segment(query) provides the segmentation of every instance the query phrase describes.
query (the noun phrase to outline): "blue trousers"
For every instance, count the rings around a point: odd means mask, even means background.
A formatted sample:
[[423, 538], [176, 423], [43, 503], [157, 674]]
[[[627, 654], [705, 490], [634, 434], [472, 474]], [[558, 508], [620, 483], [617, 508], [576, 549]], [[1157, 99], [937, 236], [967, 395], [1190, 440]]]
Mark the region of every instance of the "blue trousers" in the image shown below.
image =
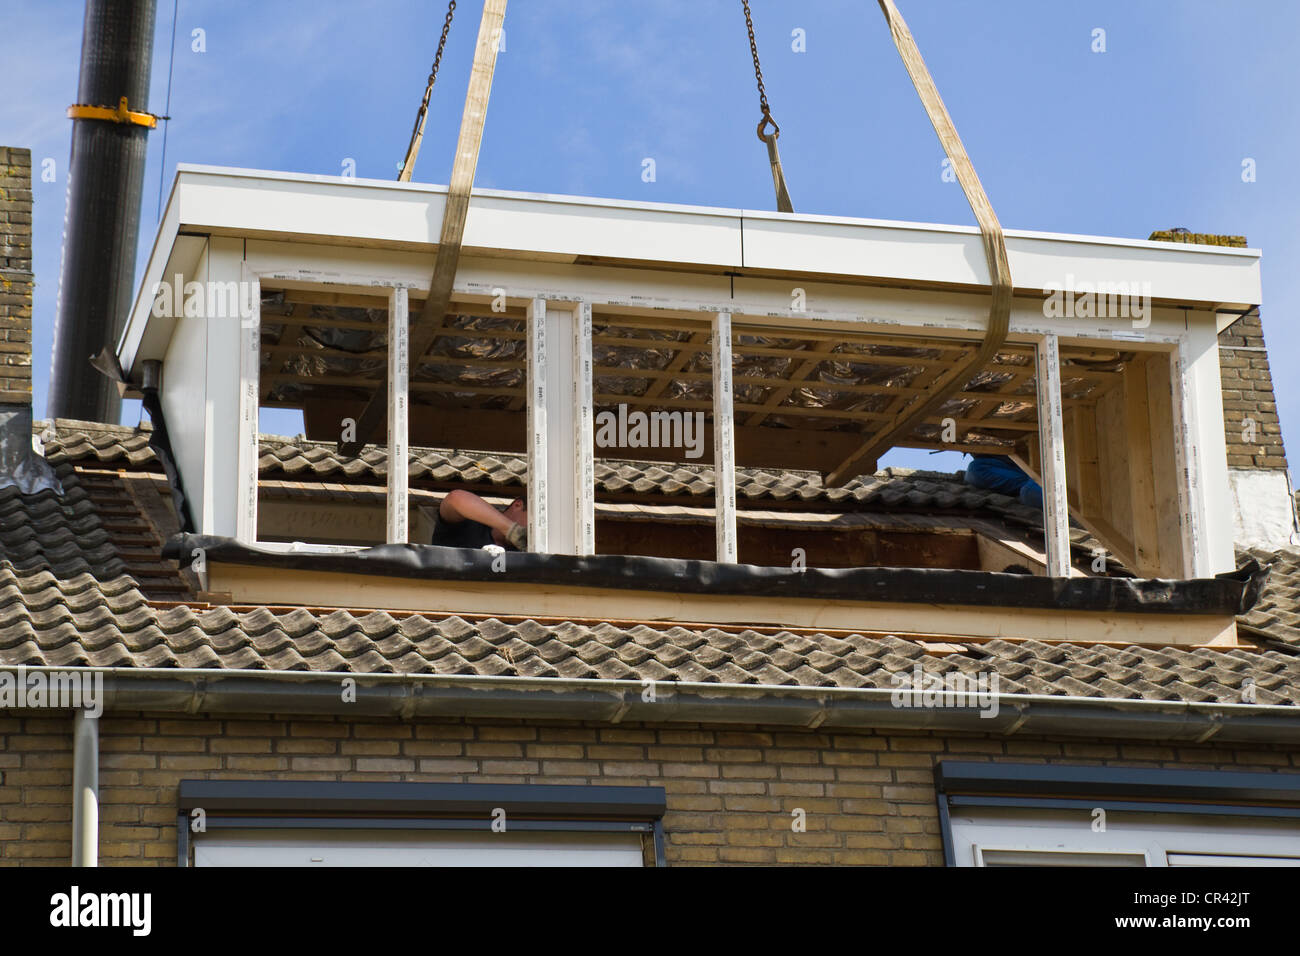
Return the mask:
[[1007, 457], [975, 455], [965, 471], [965, 482], [973, 486], [1017, 498], [1023, 505], [1041, 509], [1043, 504], [1041, 487], [1027, 475]]

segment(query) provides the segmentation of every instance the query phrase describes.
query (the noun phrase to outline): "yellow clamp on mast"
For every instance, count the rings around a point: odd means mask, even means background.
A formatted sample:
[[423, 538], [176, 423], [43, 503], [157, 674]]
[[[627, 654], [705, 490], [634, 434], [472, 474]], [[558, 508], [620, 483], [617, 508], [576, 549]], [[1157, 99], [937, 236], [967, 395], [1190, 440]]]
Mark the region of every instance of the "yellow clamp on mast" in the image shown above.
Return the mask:
[[125, 96], [120, 99], [118, 108], [77, 104], [68, 107], [66, 113], [69, 119], [96, 119], [119, 123], [142, 126], [151, 129], [155, 128], [160, 117], [146, 112], [133, 111], [128, 108], [128, 100]]

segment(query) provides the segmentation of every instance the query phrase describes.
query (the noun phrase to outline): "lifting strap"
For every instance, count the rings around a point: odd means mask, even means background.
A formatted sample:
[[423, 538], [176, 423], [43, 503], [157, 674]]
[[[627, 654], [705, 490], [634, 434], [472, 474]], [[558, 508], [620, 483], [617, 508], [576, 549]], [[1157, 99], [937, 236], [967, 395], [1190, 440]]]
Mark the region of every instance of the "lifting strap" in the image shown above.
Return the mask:
[[[453, 287], [482, 137], [507, 0], [485, 0], [446, 201], [430, 287], [417, 323], [412, 323], [409, 354], [412, 374], [436, 338], [444, 322]], [[356, 430], [353, 442], [340, 443], [339, 451], [346, 456], [355, 456], [387, 416], [388, 382], [383, 378], [356, 423]]]
[[838, 486], [859, 474], [874, 473], [879, 456], [892, 447], [896, 440], [909, 435], [995, 357], [1007, 337], [1013, 287], [1003, 231], [915, 42], [893, 0], [878, 0], [901, 58], [976, 218], [982, 237], [992, 295], [987, 328], [978, 349], [969, 359], [940, 376], [926, 393], [878, 430], [870, 440], [827, 475], [826, 486]]
[[425, 91], [417, 115], [408, 149], [398, 176], [398, 181], [409, 182], [411, 178], [422, 140], [428, 107], [456, 6], [456, 0], [450, 0]]
[[[758, 138], [766, 145], [773, 178], [778, 211], [793, 212], [792, 204], [786, 184], [777, 146], [780, 129], [772, 117], [766, 95], [748, 0], [742, 1], [760, 100], [761, 117], [757, 127]], [[771, 127], [770, 131], [764, 132], [767, 126]]]

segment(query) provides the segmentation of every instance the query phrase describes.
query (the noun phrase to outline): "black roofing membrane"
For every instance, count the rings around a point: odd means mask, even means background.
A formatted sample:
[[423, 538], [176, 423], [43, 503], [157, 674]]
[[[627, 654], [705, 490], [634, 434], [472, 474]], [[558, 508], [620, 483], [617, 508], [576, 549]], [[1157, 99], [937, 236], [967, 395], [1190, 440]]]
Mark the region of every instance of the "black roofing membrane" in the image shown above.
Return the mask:
[[1182, 580], [1096, 577], [1056, 578], [982, 571], [904, 568], [795, 569], [651, 557], [604, 555], [590, 556], [505, 552], [505, 570], [493, 570], [493, 553], [420, 544], [391, 544], [345, 553], [288, 552], [243, 544], [230, 537], [179, 533], [165, 543], [162, 557], [189, 563], [196, 549], [201, 549], [207, 562], [326, 572], [447, 581], [491, 582], [753, 597], [919, 604], [1060, 609], [1076, 611], [1232, 615], [1248, 612], [1257, 601], [1268, 572], [1252, 559], [1237, 570], [1209, 578]]

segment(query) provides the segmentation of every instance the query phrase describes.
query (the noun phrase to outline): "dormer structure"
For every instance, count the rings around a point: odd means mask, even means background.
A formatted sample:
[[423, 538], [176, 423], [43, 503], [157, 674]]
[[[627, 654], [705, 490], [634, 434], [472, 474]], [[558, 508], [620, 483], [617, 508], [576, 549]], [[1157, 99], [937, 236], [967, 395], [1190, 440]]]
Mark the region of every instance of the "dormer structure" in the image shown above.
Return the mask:
[[[1257, 250], [1007, 230], [1006, 241], [1015, 291], [1009, 331], [993, 360], [921, 425], [898, 434], [891, 427], [945, 370], [975, 352], [987, 331], [989, 277], [976, 228], [474, 190], [450, 310], [429, 329], [417, 321], [430, 278], [446, 190], [436, 186], [220, 168], [181, 166], [117, 355], [129, 388], [156, 394], [193, 526], [174, 553], [202, 552], [210, 589], [237, 602], [402, 609], [630, 617], [946, 634], [1197, 644], [1234, 642], [1233, 616], [1249, 583], [1235, 568], [1216, 334], [1261, 300]], [[1009, 455], [1044, 486], [1044, 574], [1027, 581], [992, 572], [788, 562], [749, 560], [737, 540], [737, 468], [800, 469], [851, 481], [846, 462], [872, 473], [883, 445]], [[389, 462], [409, 462], [411, 445], [526, 455], [530, 549], [502, 575], [488, 557], [426, 546], [425, 497], [408, 487], [408, 468], [388, 468], [384, 530], [331, 535], [269, 505], [258, 491], [258, 412], [276, 406], [302, 409], [307, 440], [346, 444], [379, 385], [386, 386], [387, 426], [371, 437]], [[706, 562], [609, 554], [596, 533], [595, 461], [622, 458], [712, 465], [716, 546]], [[1133, 576], [1079, 569], [1070, 552], [1071, 525], [1086, 532]]]

